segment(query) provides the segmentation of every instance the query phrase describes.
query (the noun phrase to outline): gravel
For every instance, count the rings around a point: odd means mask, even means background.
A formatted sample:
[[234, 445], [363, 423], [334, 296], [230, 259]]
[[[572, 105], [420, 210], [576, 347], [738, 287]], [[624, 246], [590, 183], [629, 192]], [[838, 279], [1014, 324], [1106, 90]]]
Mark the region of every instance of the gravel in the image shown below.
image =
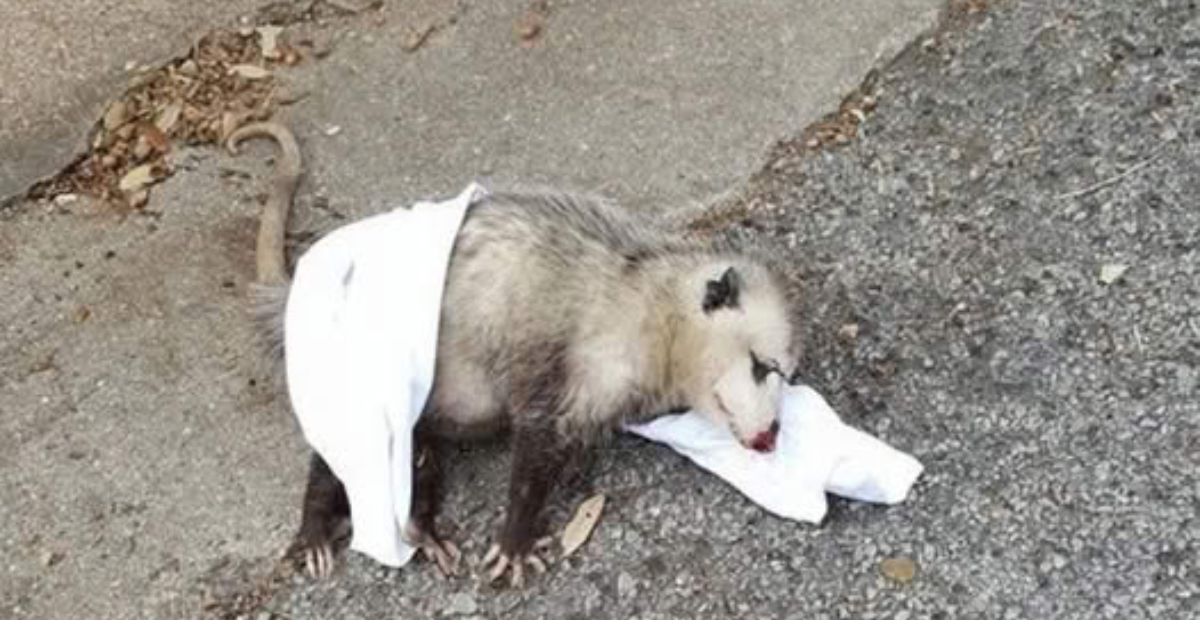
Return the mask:
[[[611, 499], [590, 543], [521, 592], [486, 590], [473, 578], [442, 582], [424, 567], [391, 572], [353, 555], [332, 583], [291, 582], [266, 604], [275, 615], [337, 617], [476, 615], [499, 617], [924, 617], [989, 618], [1048, 617], [1195, 618], [1200, 616], [1200, 402], [1196, 397], [1200, 362], [1200, 168], [1200, 11], [1194, 1], [1049, 0], [995, 3], [984, 13], [952, 17], [945, 28], [912, 47], [878, 76], [878, 104], [848, 146], [812, 152], [799, 139], [783, 141], [739, 195], [744, 216], [727, 234], [779, 249], [779, 263], [797, 277], [804, 293], [807, 377], [849, 421], [918, 456], [928, 467], [909, 501], [891, 508], [834, 500], [826, 523], [813, 527], [773, 518], [691, 464], [653, 445], [622, 438], [600, 453], [591, 469], [554, 497], [554, 524], [560, 526], [576, 503], [600, 490]], [[494, 446], [464, 452], [449, 481], [446, 515], [469, 554], [478, 555], [502, 508], [505, 453]], [[898, 560], [912, 567], [912, 578], [884, 576], [884, 560]]]

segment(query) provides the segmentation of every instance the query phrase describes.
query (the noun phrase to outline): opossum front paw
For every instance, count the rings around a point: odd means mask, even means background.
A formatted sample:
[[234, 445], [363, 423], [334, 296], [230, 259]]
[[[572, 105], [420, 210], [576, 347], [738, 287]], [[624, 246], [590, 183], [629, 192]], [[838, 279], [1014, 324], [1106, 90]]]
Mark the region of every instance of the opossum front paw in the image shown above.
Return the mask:
[[509, 574], [509, 585], [513, 588], [522, 588], [524, 584], [525, 566], [529, 566], [540, 575], [548, 571], [547, 560], [538, 556], [535, 551], [548, 549], [553, 543], [553, 538], [548, 536], [542, 538], [535, 542], [531, 550], [525, 552], [507, 551], [498, 543], [493, 544], [483, 559], [482, 564], [484, 568], [491, 567], [486, 576], [487, 582], [495, 584], [507, 571]]
[[461, 556], [461, 552], [456, 545], [449, 541], [438, 538], [435, 534], [423, 530], [418, 526], [410, 522], [406, 532], [406, 540], [412, 545], [418, 548], [423, 557], [436, 564], [439, 572], [445, 577], [457, 576]]

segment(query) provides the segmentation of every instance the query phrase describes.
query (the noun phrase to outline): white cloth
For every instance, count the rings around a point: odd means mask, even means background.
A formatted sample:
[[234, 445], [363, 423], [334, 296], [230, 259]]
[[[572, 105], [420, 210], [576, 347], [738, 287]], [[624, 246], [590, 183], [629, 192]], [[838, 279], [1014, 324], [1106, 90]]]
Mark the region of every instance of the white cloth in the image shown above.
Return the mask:
[[651, 440], [666, 444], [702, 467], [724, 479], [752, 500], [772, 513], [787, 518], [815, 523], [823, 519], [827, 510], [826, 492], [853, 499], [893, 505], [904, 500], [923, 467], [915, 458], [891, 447], [876, 438], [844, 424], [824, 399], [810, 387], [797, 385], [785, 388], [779, 419], [780, 425], [775, 450], [769, 454], [755, 452], [740, 445], [729, 430], [693, 412], [662, 417], [646, 424], [626, 426], [626, 430]]
[[[292, 405], [307, 440], [345, 485], [350, 502], [353, 530], [351, 548], [391, 567], [405, 565], [415, 551], [402, 539], [411, 504], [412, 430], [427, 400], [433, 381], [441, 298], [450, 252], [469, 203], [487, 193], [474, 183], [455, 198], [437, 203], [419, 203], [410, 210], [398, 209], [339, 228], [313, 245], [298, 262], [287, 304], [285, 327], [286, 371]], [[765, 455], [744, 449], [726, 429], [692, 413], [668, 416], [626, 430], [668, 445], [730, 483], [766, 509], [784, 517], [817, 523], [825, 515], [825, 491], [873, 502], [894, 503], [902, 501], [921, 470], [919, 461], [843, 424], [829, 406], [809, 387], [788, 388], [781, 412], [781, 427], [775, 452]]]
[[299, 259], [288, 299], [285, 322], [286, 373], [291, 401], [305, 437], [345, 485], [350, 504], [353, 530], [351, 548], [390, 566], [402, 566], [415, 552], [402, 538], [411, 503], [412, 428], [419, 417], [432, 386], [442, 292], [451, 249], [467, 207], [484, 190], [473, 184], [457, 197], [441, 203], [419, 203], [410, 210], [398, 209], [341, 227], [319, 240]]

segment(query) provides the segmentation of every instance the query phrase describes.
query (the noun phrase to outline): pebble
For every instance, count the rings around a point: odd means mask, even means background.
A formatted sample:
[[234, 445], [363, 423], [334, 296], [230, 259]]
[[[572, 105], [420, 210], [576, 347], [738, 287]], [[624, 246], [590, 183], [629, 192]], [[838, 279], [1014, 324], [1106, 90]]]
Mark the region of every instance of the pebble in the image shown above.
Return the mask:
[[62, 207], [73, 203], [77, 201], [79, 197], [77, 194], [71, 193], [63, 193], [65, 194], [60, 194], [54, 197], [53, 201], [57, 206]]
[[473, 614], [477, 611], [478, 607], [474, 597], [469, 594], [463, 592], [459, 592], [450, 596], [448, 604], [445, 611], [447, 615], [468, 615]]
[[626, 598], [635, 594], [637, 590], [637, 581], [633, 576], [626, 572], [622, 572], [618, 575], [617, 582], [617, 590], [619, 598]]

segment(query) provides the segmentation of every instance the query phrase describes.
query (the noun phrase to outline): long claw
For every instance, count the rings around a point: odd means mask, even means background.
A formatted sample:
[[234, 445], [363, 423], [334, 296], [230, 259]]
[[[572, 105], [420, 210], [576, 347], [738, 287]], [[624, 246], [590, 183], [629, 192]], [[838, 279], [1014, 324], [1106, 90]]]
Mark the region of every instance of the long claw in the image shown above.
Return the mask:
[[[523, 553], [512, 555], [507, 554], [498, 543], [491, 545], [480, 566], [487, 569], [486, 579], [488, 583], [494, 584], [507, 573], [509, 586], [516, 589], [523, 588], [526, 581], [526, 575], [530, 570], [539, 575], [548, 572], [547, 559], [531, 553]], [[545, 547], [549, 544], [545, 538], [535, 543], [535, 547]]]
[[548, 569], [544, 561], [535, 555], [531, 554], [525, 557], [525, 562], [533, 567], [536, 572], [540, 575], [546, 573]]
[[483, 558], [482, 565], [486, 566], [495, 560], [500, 556], [501, 549], [498, 543], [491, 546]]
[[508, 556], [504, 555], [500, 555], [496, 561], [496, 564], [488, 574], [488, 581], [493, 582], [505, 573], [510, 563]]
[[522, 563], [518, 560], [512, 562], [512, 573], [510, 579], [510, 584], [513, 588], [518, 589], [523, 588], [524, 582], [524, 575]]
[[316, 565], [317, 555], [315, 550], [309, 549], [304, 552], [305, 571], [310, 578], [317, 578], [317, 567]]
[[332, 547], [325, 545], [314, 547], [305, 550], [304, 556], [306, 573], [312, 578], [319, 579], [325, 578], [331, 573], [333, 560]]
[[459, 557], [461, 553], [453, 543], [447, 541], [443, 541], [439, 543], [438, 561], [439, 566], [447, 576], [456, 576], [458, 573]]

